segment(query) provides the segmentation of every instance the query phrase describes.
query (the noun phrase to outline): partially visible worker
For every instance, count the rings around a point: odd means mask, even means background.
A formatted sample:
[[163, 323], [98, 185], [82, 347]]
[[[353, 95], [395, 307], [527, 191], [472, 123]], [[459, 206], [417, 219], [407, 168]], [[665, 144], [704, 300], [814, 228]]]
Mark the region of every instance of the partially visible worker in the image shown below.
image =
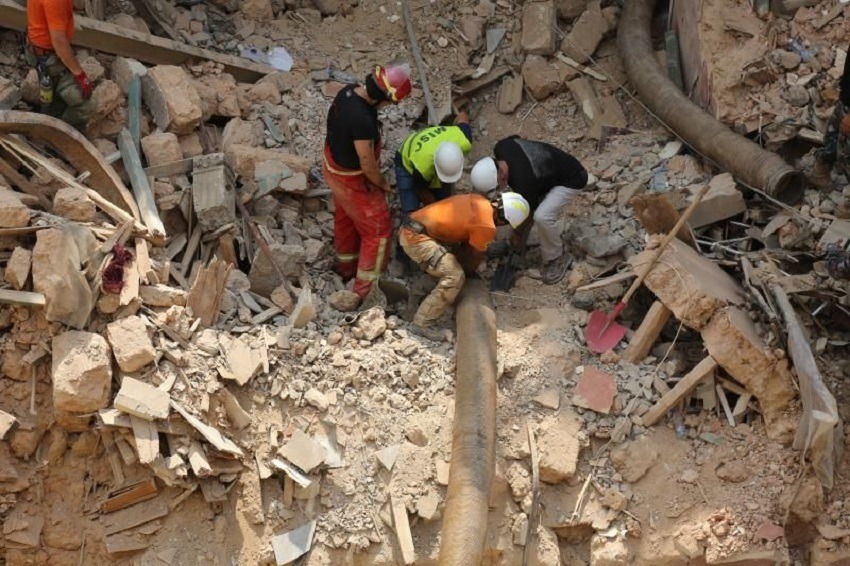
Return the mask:
[[[509, 224], [516, 229], [527, 219], [530, 210], [528, 202], [518, 193], [505, 192], [491, 200], [480, 194], [467, 194], [452, 196], [434, 203], [405, 216], [400, 234], [400, 242], [407, 255], [429, 275], [439, 278], [437, 285], [418, 307], [410, 329], [414, 333], [435, 341], [442, 341], [442, 333], [434, 324], [454, 302], [465, 281], [465, 274], [474, 274], [488, 247], [495, 237], [497, 225]], [[448, 251], [447, 246], [458, 246], [453, 252]]]
[[37, 70], [39, 80], [42, 106], [44, 111], [78, 128], [84, 127], [94, 111], [94, 104], [91, 99], [93, 88], [92, 83], [77, 59], [71, 46], [74, 30], [73, 0], [27, 0], [27, 34], [26, 57], [28, 63]]
[[448, 197], [451, 193], [452, 186], [462, 177], [465, 157], [472, 149], [472, 131], [469, 121], [469, 117], [464, 111], [456, 115], [455, 125], [430, 127], [410, 134], [405, 140], [395, 157], [396, 188], [399, 196], [402, 213], [407, 214], [418, 209], [423, 205]]
[[[475, 191], [488, 194], [496, 189], [516, 191], [528, 201], [535, 225], [538, 231], [543, 262], [542, 279], [545, 284], [552, 285], [562, 280], [572, 262], [572, 256], [565, 251], [561, 238], [561, 226], [559, 222], [562, 213], [581, 191], [589, 185], [588, 181], [593, 178], [576, 158], [549, 143], [527, 140], [515, 135], [498, 141], [494, 149], [495, 158], [485, 157], [477, 162], [471, 172], [471, 181]], [[533, 223], [526, 222], [514, 232], [512, 239], [513, 249], [520, 249], [524, 246]]]
[[843, 72], [839, 82], [839, 100], [828, 123], [823, 146], [815, 152], [815, 161], [810, 179], [817, 188], [824, 191], [830, 191], [834, 188], [831, 176], [832, 169], [838, 157], [838, 149], [842, 141], [845, 146], [850, 138], [850, 57], [846, 57]]
[[323, 174], [325, 181], [332, 191], [335, 209], [334, 225], [337, 260], [336, 270], [345, 280], [355, 278], [353, 290], [362, 299], [368, 295], [374, 282], [378, 280], [387, 265], [392, 225], [386, 194], [393, 189], [379, 168], [382, 141], [378, 110], [379, 106], [398, 103], [411, 93], [409, 68], [401, 66], [377, 67], [365, 78], [364, 83], [345, 87], [336, 96], [328, 112]]

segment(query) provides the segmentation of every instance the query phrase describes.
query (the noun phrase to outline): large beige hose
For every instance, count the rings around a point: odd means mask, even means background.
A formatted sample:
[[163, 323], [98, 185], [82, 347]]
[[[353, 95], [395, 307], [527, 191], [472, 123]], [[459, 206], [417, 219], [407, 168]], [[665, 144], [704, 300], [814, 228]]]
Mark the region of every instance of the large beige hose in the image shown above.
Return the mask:
[[656, 0], [626, 0], [618, 28], [618, 43], [626, 70], [642, 101], [669, 127], [688, 144], [745, 183], [785, 203], [794, 204], [802, 197], [806, 182], [805, 176], [791, 167], [775, 153], [767, 151], [748, 139], [735, 133], [706, 113], [683, 94], [665, 75], [657, 62], [651, 43], [650, 22]]
[[476, 566], [481, 563], [486, 539], [490, 489], [494, 470], [495, 445], [497, 356], [496, 341], [496, 318], [486, 286], [479, 279], [466, 282], [457, 309], [456, 388], [450, 475], [439, 559], [440, 566]]

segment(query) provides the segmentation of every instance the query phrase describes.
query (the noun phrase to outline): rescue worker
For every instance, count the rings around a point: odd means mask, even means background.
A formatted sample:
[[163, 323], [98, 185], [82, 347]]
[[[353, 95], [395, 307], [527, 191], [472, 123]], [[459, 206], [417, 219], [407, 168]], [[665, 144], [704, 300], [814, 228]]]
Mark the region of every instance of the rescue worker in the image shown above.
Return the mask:
[[84, 127], [95, 110], [94, 103], [91, 99], [93, 88], [92, 83], [77, 59], [71, 46], [74, 32], [73, 0], [27, 0], [27, 32], [26, 59], [29, 64], [38, 71], [43, 108], [45, 112], [78, 128]]
[[447, 197], [451, 194], [451, 187], [463, 176], [464, 158], [472, 149], [472, 130], [466, 112], [459, 112], [455, 120], [455, 125], [430, 127], [410, 134], [405, 140], [395, 157], [396, 188], [398, 192], [402, 213], [409, 214], [422, 206]]
[[[442, 332], [433, 325], [454, 302], [465, 281], [465, 274], [474, 274], [488, 247], [495, 237], [497, 225], [509, 224], [516, 229], [526, 220], [530, 212], [529, 203], [518, 193], [504, 192], [493, 200], [476, 193], [452, 196], [434, 203], [405, 216], [400, 234], [400, 242], [407, 255], [429, 275], [439, 278], [437, 285], [418, 307], [410, 330], [414, 333], [435, 341], [442, 341]], [[447, 245], [459, 245], [452, 253], [447, 249]]]
[[[818, 189], [828, 192], [834, 188], [831, 176], [832, 168], [838, 157], [838, 151], [840, 138], [847, 140], [850, 135], [850, 56], [845, 61], [843, 73], [839, 82], [839, 100], [828, 123], [823, 147], [815, 151], [815, 160], [811, 177], [811, 181]], [[846, 202], [839, 204], [838, 210], [845, 218], [850, 212]]]
[[348, 86], [342, 89], [335, 98], [328, 112], [323, 175], [333, 194], [335, 213], [334, 223], [335, 231], [334, 242], [337, 255], [336, 271], [346, 280], [356, 278], [352, 291], [364, 299], [387, 266], [389, 242], [392, 232], [392, 223], [386, 197], [392, 187], [379, 169], [381, 146], [381, 125], [378, 119], [378, 108], [389, 103], [397, 104], [411, 93], [411, 84], [409, 71], [406, 66], [375, 67], [362, 84]]
[[[533, 225], [537, 226], [543, 263], [542, 281], [551, 286], [562, 280], [572, 262], [572, 256], [564, 250], [559, 221], [561, 214], [583, 189], [589, 186], [588, 179], [594, 179], [576, 158], [556, 147], [544, 142], [527, 140], [515, 135], [498, 141], [494, 149], [495, 158], [485, 157], [477, 162], [471, 172], [471, 182], [476, 191], [488, 193], [496, 189], [516, 191], [528, 201], [533, 216]], [[532, 222], [526, 222], [513, 232], [512, 247], [516, 250], [522, 249], [532, 226]]]

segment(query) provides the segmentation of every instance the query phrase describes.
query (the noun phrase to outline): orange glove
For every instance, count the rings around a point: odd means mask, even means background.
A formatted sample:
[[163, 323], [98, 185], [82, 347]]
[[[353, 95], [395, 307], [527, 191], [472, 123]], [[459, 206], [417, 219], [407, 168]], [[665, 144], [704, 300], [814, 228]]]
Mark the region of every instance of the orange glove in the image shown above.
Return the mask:
[[839, 129], [840, 129], [840, 133], [846, 136], [850, 135], [850, 114], [845, 114], [842, 118]]

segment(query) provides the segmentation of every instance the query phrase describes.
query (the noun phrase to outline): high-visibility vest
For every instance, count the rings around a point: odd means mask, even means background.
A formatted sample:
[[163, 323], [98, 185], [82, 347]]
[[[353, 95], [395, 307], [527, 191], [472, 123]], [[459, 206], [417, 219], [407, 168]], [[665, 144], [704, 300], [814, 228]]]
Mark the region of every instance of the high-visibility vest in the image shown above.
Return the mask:
[[435, 126], [410, 134], [404, 142], [400, 151], [404, 168], [412, 175], [416, 170], [429, 183], [429, 187], [435, 189], [439, 188], [441, 184], [436, 172], [434, 162], [434, 155], [442, 142], [455, 142], [466, 156], [471, 150], [473, 146], [459, 126]]

